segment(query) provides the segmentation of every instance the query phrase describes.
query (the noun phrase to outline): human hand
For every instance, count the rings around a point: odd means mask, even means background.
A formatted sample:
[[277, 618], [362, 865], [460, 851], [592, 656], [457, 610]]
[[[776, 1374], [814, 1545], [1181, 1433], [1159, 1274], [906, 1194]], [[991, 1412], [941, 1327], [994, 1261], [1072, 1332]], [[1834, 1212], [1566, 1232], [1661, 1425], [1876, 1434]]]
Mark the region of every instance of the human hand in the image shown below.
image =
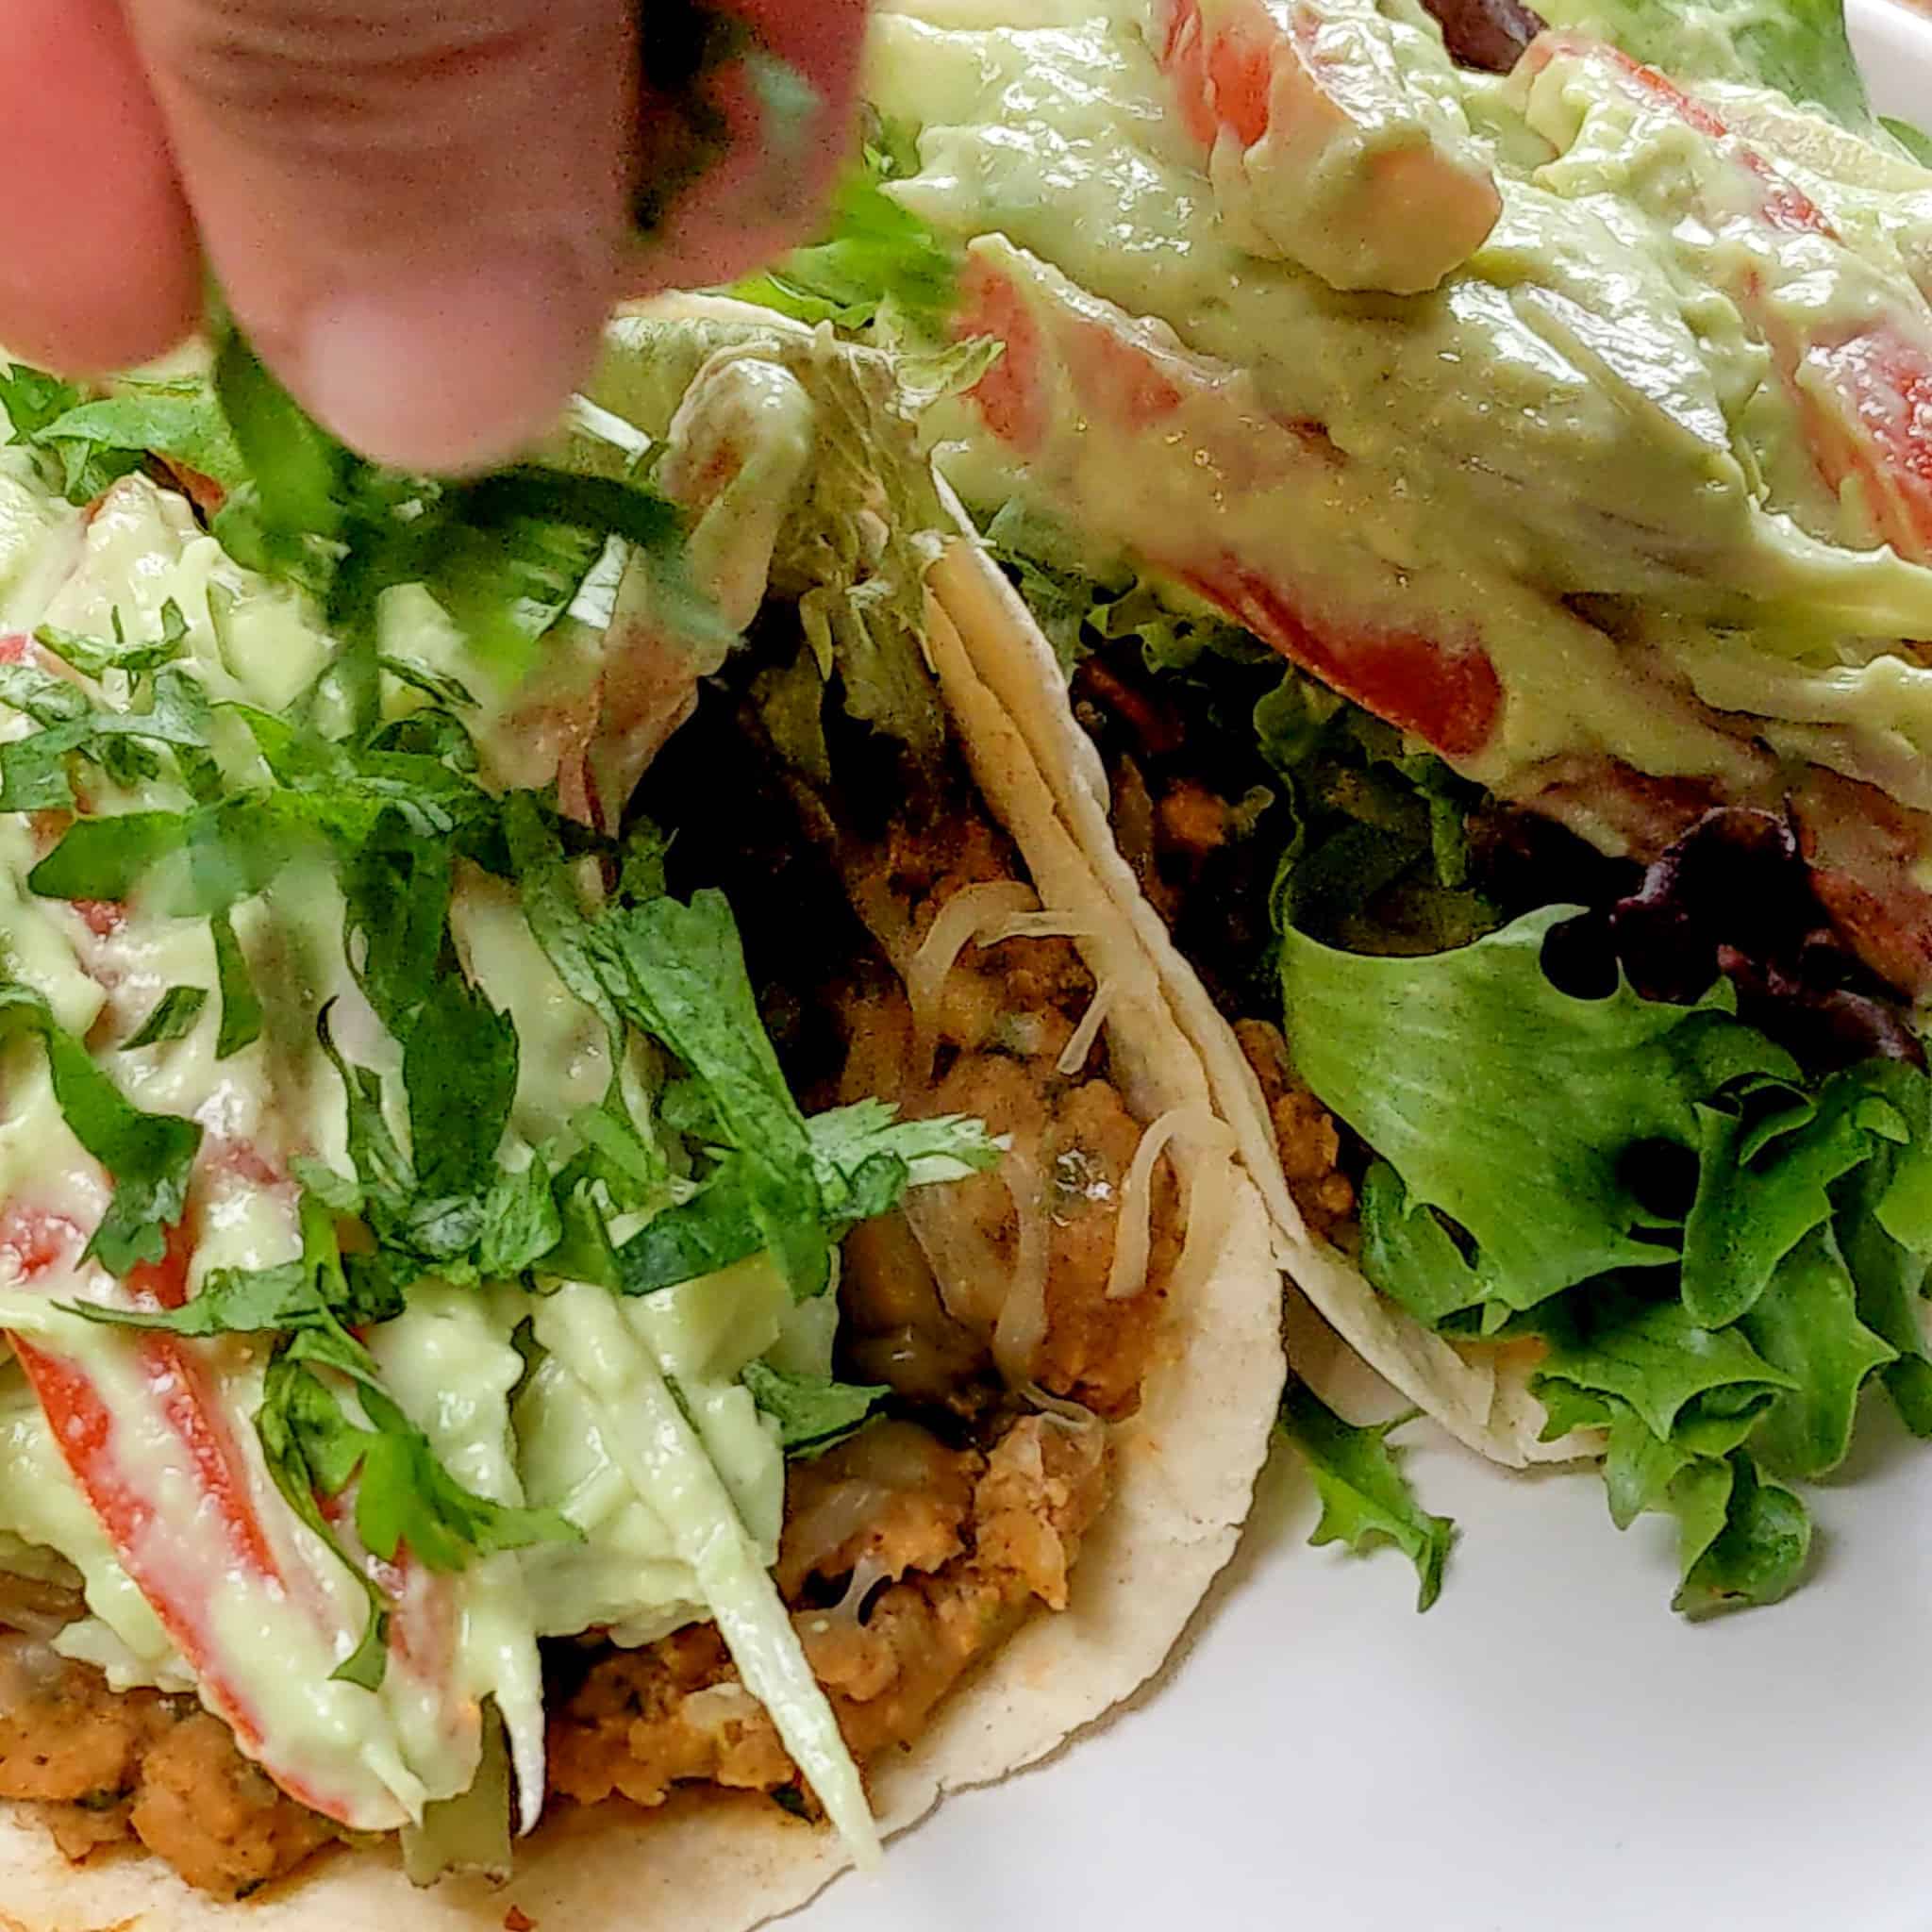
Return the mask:
[[733, 137], [724, 158], [671, 206], [659, 233], [641, 242], [630, 225], [632, 193], [675, 142], [675, 119], [641, 97], [639, 33], [666, 32], [683, 9], [672, 0], [8, 0], [0, 94], [9, 179], [0, 201], [0, 343], [68, 374], [100, 374], [152, 358], [186, 337], [203, 315], [205, 265], [258, 351], [312, 414], [366, 455], [412, 469], [456, 469], [501, 459], [546, 426], [590, 365], [603, 317], [622, 295], [731, 278], [797, 240], [846, 149], [865, 0], [728, 0], [728, 10], [807, 84], [792, 113], [763, 110], [741, 72], [724, 70], [717, 90]]

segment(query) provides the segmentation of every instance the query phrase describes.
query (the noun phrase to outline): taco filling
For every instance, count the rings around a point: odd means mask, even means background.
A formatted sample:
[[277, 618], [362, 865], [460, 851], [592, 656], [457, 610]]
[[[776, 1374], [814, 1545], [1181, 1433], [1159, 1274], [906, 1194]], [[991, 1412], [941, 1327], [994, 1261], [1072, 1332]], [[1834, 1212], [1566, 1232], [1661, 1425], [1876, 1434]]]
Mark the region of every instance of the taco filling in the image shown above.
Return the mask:
[[[918, 0], [877, 25], [866, 161], [834, 231], [749, 292], [899, 345], [972, 341], [994, 359], [928, 420], [939, 464], [1006, 569], [1007, 586], [951, 564], [942, 594], [988, 678], [1056, 778], [1060, 808], [1116, 865], [1116, 899], [1141, 925], [1274, 1214], [1283, 1264], [1345, 1340], [1463, 1441], [1507, 1462], [1599, 1457], [1617, 1524], [1660, 1509], [1679, 1524], [1685, 1610], [1774, 1601], [1805, 1574], [1811, 1523], [1798, 1485], [1840, 1467], [1868, 1382], [1932, 1437], [1924, 1285], [1932, 1250], [1932, 1101], [1920, 1015], [1932, 980], [1924, 640], [1932, 631], [1932, 185], [1924, 136], [1873, 116], [1836, 8], [1460, 4], [1460, 0], [1069, 0], [1043, 12], [987, 0]], [[1441, 1541], [1390, 1473], [1357, 1523], [1434, 1551]]]
[[763, 1795], [777, 1831], [824, 1818], [862, 1859], [874, 1845], [865, 1768], [920, 1740], [941, 1703], [1031, 1617], [1061, 1613], [1116, 1481], [1116, 1441], [1174, 1354], [1173, 1305], [1216, 1258], [1183, 1214], [1183, 1135], [1126, 1095], [1108, 990], [1086, 962], [1095, 915], [1048, 904], [977, 784], [924, 658], [924, 578], [944, 524], [892, 374], [872, 354], [721, 321], [631, 321], [550, 459], [476, 485], [436, 486], [367, 469], [308, 425], [231, 338], [213, 372], [83, 399], [19, 366], [0, 384], [14, 433], [0, 457], [0, 876], [7, 1104], [0, 1128], [0, 1786], [76, 1861], [131, 1840], [207, 1892], [242, 1898], [344, 1836], [399, 1833], [409, 1875], [508, 1869], [512, 1837], [558, 1802], [655, 1806], [701, 1787]]

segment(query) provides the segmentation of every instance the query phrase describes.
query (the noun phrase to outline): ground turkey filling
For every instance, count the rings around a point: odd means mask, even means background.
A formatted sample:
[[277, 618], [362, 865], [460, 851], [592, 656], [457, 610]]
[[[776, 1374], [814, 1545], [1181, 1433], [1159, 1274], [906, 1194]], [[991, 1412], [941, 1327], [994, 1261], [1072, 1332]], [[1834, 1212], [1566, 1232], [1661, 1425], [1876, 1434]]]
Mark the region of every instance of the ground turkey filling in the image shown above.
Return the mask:
[[[1038, 1186], [1015, 1191], [997, 1173], [928, 1193], [916, 1210], [866, 1225], [846, 1240], [841, 1274], [842, 1372], [892, 1388], [889, 1418], [790, 1474], [778, 1579], [810, 1661], [861, 1764], [917, 1737], [945, 1693], [1037, 1608], [1063, 1609], [1079, 1547], [1109, 1491], [1109, 1423], [1132, 1412], [1160, 1332], [1166, 1281], [1179, 1254], [1177, 1185], [1164, 1158], [1154, 1173], [1148, 1284], [1124, 1299], [1107, 1295], [1123, 1186], [1142, 1130], [1108, 1077], [1104, 1040], [1072, 1074], [1058, 1067], [1095, 986], [1065, 939], [1020, 939], [963, 951], [922, 1035], [902, 991], [905, 964], [947, 900], [965, 886], [1018, 877], [1018, 859], [957, 768], [892, 777], [869, 836], [848, 798], [834, 818], [764, 759], [744, 771], [746, 735], [725, 708], [723, 738], [695, 720], [646, 777], [682, 828], [673, 850], [673, 890], [721, 884], [737, 908], [769, 1022], [796, 1088], [814, 1107], [874, 1092], [917, 1111], [975, 1113], [1014, 1141]], [[192, 1698], [110, 1691], [98, 1673], [58, 1657], [44, 1641], [62, 1612], [42, 1591], [22, 1635], [0, 1635], [0, 1796], [25, 1802], [73, 1859], [133, 1839], [208, 1891], [236, 1899], [295, 1869], [336, 1832], [279, 1791]], [[548, 1646], [551, 1789], [570, 1801], [660, 1804], [675, 1787], [702, 1784], [768, 1792], [790, 1811], [815, 1808], [765, 1712], [741, 1686], [713, 1626], [696, 1625], [634, 1652], [591, 1638]], [[1043, 1316], [1022, 1364], [993, 1359], [1004, 1299], [1027, 1243], [1045, 1256]], [[801, 807], [817, 838], [797, 837]]]

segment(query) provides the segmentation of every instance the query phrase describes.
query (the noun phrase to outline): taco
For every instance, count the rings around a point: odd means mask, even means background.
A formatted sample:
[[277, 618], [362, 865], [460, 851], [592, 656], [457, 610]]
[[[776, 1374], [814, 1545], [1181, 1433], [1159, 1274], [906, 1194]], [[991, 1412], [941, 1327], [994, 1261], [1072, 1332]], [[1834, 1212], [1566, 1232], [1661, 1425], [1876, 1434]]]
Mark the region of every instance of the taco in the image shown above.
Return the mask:
[[0, 381], [13, 436], [0, 456], [6, 639], [0, 649], [7, 1189], [0, 1223], [0, 1924], [40, 1931], [227, 1924], [243, 1896], [250, 1924], [745, 1926], [797, 1903], [956, 1787], [1034, 1762], [1158, 1670], [1230, 1550], [1265, 1448], [1283, 1368], [1267, 1224], [1160, 985], [924, 583], [951, 531], [914, 438], [917, 403], [882, 356], [702, 302], [618, 321], [597, 387], [541, 461], [460, 486], [374, 471], [319, 434], [231, 337], [211, 369], [82, 397], [19, 365]]
[[[1932, 633], [1932, 181], [1924, 137], [1874, 118], [1838, 15], [1621, 4], [1553, 25], [1512, 1], [1180, 0], [1053, 8], [930, 0], [878, 22], [866, 188], [837, 232], [759, 289], [800, 313], [872, 273], [874, 336], [977, 342], [996, 359], [931, 420], [940, 465], [1003, 567], [962, 549], [934, 577], [941, 600], [1164, 983], [1269, 1206], [1283, 1265], [1335, 1334], [1464, 1443], [1503, 1463], [1599, 1458], [1619, 1526], [1652, 1509], [1677, 1518], [1687, 1611], [1774, 1600], [1805, 1573], [1810, 1520], [1793, 1483], [1839, 1467], [1865, 1384], [1880, 1382], [1913, 1432], [1932, 1437], [1924, 1285], [1932, 1250], [1932, 1109], [1920, 1010], [1932, 983], [1924, 638]], [[1357, 1511], [1439, 1565], [1442, 1531], [1411, 1501]], [[1317, 1324], [1299, 1367], [1315, 1383], [1339, 1357]], [[1347, 1434], [1302, 1393], [1290, 1406], [1332, 1446]]]

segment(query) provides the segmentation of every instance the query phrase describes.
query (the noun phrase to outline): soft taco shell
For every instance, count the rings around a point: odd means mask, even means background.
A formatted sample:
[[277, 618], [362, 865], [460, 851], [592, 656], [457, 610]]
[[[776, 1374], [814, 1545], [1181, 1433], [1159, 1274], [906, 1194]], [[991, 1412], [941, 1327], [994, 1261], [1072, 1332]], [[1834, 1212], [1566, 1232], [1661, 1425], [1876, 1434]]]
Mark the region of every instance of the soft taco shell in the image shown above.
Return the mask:
[[[1171, 1322], [1135, 1417], [1113, 1429], [1118, 1457], [1114, 1495], [1082, 1546], [1065, 1612], [1038, 1614], [951, 1696], [913, 1747], [874, 1766], [869, 1780], [882, 1830], [894, 1834], [925, 1816], [944, 1791], [984, 1784], [1041, 1760], [1157, 1674], [1233, 1550], [1267, 1446], [1282, 1378], [1278, 1274], [1262, 1197], [1208, 1137], [1178, 1135], [1169, 1145], [1190, 1204], [1208, 1198], [1200, 1176], [1213, 1163], [1220, 1247], [1191, 1295], [1170, 1295]], [[225, 1904], [190, 1889], [156, 1859], [114, 1854], [75, 1869], [38, 1826], [12, 1807], [0, 1806], [0, 1932], [326, 1932], [392, 1924], [414, 1932], [498, 1932], [513, 1910], [542, 1932], [664, 1927], [682, 1932], [739, 1932], [807, 1902], [850, 1862], [830, 1832], [791, 1820], [769, 1800], [702, 1790], [649, 1813], [621, 1803], [558, 1812], [521, 1845], [516, 1876], [504, 1889], [454, 1880], [424, 1892], [408, 1886], [392, 1847], [340, 1849], [244, 1905]], [[1064, 913], [1096, 982], [1113, 989], [1106, 1030], [1111, 1066], [1143, 1123], [1175, 1107], [1206, 1110], [1210, 1085], [1147, 956], [1091, 859], [1056, 808], [1055, 789], [942, 610], [934, 610], [932, 653], [953, 722], [988, 804], [1019, 847], [1043, 907]], [[685, 311], [787, 328], [766, 312], [694, 298]]]
[[[1198, 1058], [1217, 1109], [1234, 1130], [1242, 1160], [1265, 1201], [1279, 1265], [1351, 1350], [1465, 1444], [1512, 1468], [1591, 1453], [1591, 1445], [1576, 1438], [1543, 1443], [1541, 1407], [1526, 1392], [1526, 1368], [1493, 1349], [1458, 1350], [1378, 1295], [1348, 1257], [1310, 1233], [1286, 1185], [1261, 1089], [1229, 1025], [1172, 939], [1115, 845], [1108, 817], [1108, 787], [1097, 752], [1073, 714], [1064, 677], [1051, 645], [991, 556], [975, 543], [954, 544], [933, 574], [932, 584], [984, 686], [1008, 716], [1053, 793], [1054, 806], [1156, 968], [1175, 1022]], [[1319, 1364], [1297, 1361], [1304, 1374], [1319, 1380]], [[957, 500], [943, 492], [963, 527], [968, 522]]]

